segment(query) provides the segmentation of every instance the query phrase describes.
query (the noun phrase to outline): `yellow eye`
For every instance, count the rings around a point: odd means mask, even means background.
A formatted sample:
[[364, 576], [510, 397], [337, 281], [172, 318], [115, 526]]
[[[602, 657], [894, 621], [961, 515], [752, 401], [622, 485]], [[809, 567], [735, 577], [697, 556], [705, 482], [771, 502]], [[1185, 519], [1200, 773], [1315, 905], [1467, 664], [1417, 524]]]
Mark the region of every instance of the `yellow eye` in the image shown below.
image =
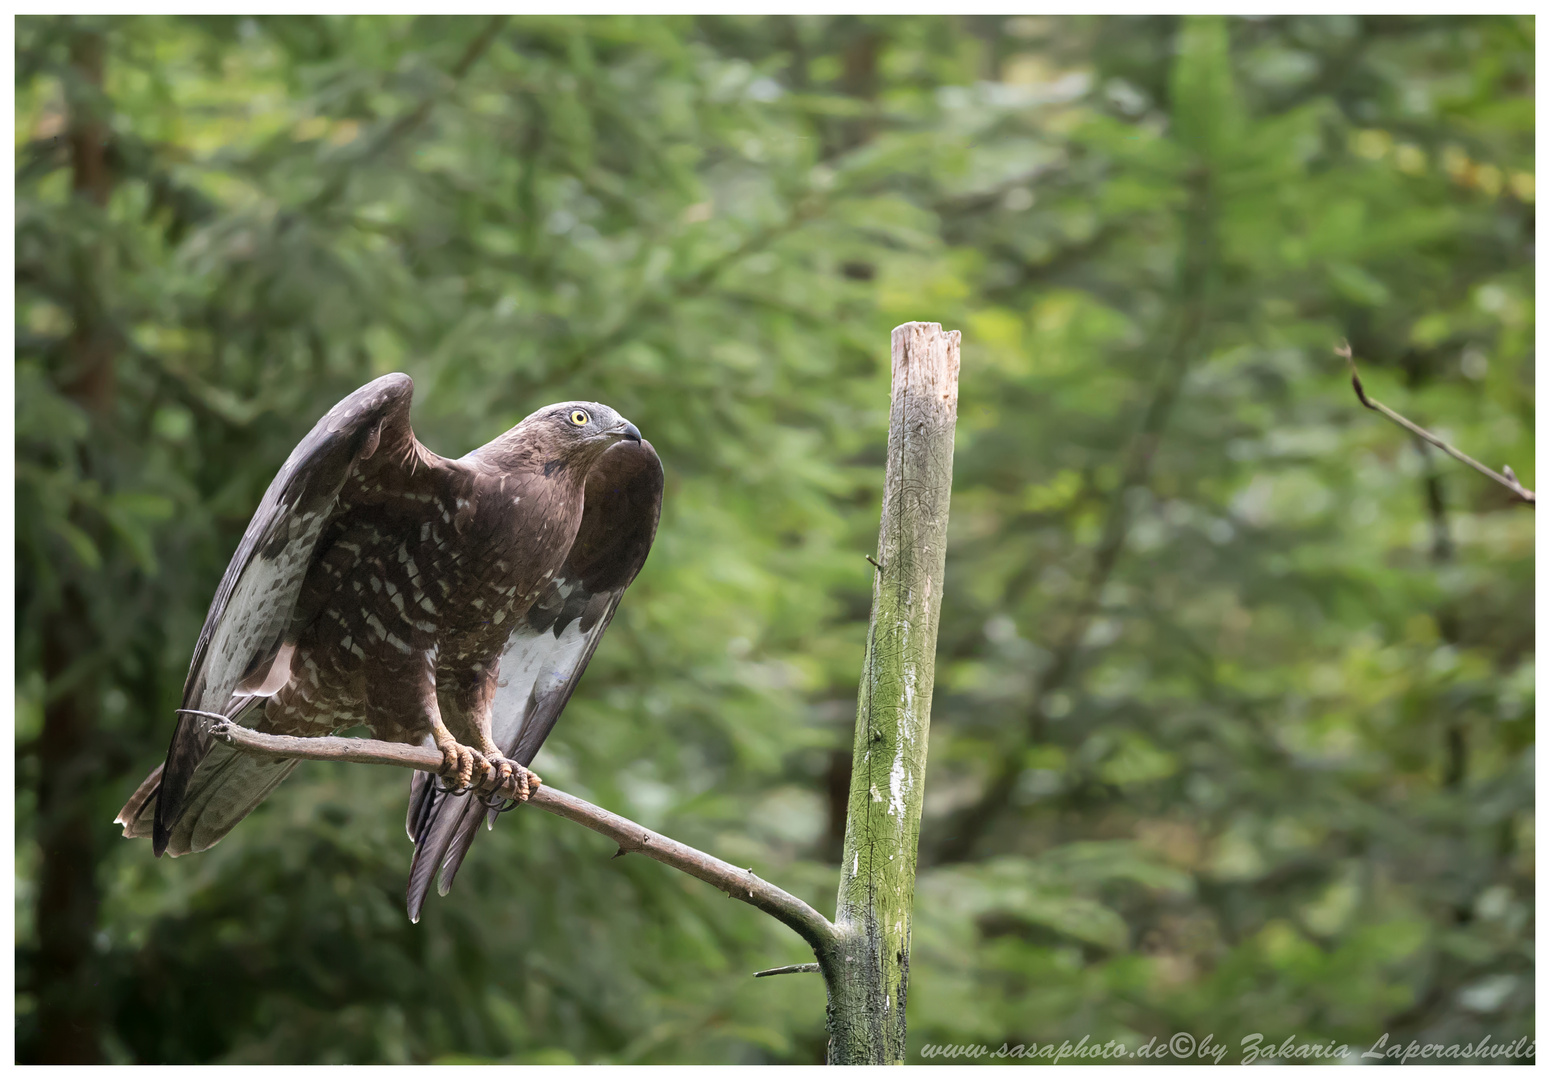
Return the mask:
[[579, 409], [573, 411], [570, 415], [569, 419], [575, 425], [579, 427], [584, 426], [589, 422], [589, 415], [584, 411]]

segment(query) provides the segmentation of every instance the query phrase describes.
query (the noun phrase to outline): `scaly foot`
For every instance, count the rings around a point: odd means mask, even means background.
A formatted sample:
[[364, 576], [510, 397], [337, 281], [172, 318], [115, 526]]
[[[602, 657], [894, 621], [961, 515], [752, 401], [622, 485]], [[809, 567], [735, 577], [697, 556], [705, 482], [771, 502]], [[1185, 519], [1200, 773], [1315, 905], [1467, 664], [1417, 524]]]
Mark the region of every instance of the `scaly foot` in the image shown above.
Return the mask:
[[480, 784], [480, 790], [492, 796], [501, 791], [509, 783], [515, 787], [514, 801], [518, 803], [527, 802], [542, 783], [538, 775], [516, 761], [499, 754], [487, 752], [481, 756], [489, 768]]
[[468, 746], [459, 743], [450, 738], [437, 740], [437, 748], [441, 752], [443, 760], [439, 774], [453, 791], [462, 792], [472, 788], [476, 772], [482, 774], [489, 768], [489, 764], [479, 752]]

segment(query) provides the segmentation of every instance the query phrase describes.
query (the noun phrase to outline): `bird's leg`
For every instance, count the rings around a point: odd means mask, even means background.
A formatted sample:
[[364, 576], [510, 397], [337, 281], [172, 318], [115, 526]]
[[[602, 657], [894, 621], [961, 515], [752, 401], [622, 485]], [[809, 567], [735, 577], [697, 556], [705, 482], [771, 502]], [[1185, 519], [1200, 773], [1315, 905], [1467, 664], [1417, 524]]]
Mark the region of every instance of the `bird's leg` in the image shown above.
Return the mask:
[[436, 650], [432, 647], [421, 654], [418, 663], [410, 661], [400, 665], [381, 665], [365, 673], [364, 692], [367, 708], [367, 721], [376, 736], [391, 741], [420, 742], [428, 732], [443, 761], [438, 773], [454, 791], [465, 792], [473, 787], [476, 777], [482, 776], [489, 765], [477, 750], [459, 741], [444, 720], [437, 696]]
[[[481, 788], [488, 787], [491, 796], [509, 781], [514, 782], [516, 792], [515, 799], [517, 803], [526, 802], [542, 783], [541, 778], [522, 764], [500, 754], [498, 748], [487, 752], [481, 751], [486, 759], [491, 770]], [[498, 805], [498, 800], [490, 805]]]
[[485, 722], [477, 726], [475, 742], [481, 755], [487, 763], [489, 770], [481, 787], [492, 793], [502, 787], [509, 781], [515, 781], [518, 802], [526, 802], [542, 782], [538, 775], [515, 760], [505, 756], [491, 738], [487, 715]]
[[506, 756], [493, 738], [493, 704], [498, 674], [498, 657], [476, 673], [474, 677], [457, 688], [456, 696], [458, 708], [452, 711], [463, 718], [468, 729], [462, 734], [476, 748], [488, 767], [479, 786], [482, 791], [492, 795], [509, 782], [515, 782], [517, 802], [525, 802], [541, 783], [540, 778], [520, 763]]
[[538, 775], [515, 760], [505, 756], [491, 738], [487, 727], [482, 730], [476, 729], [474, 742], [478, 748], [478, 755], [485, 771], [477, 785], [487, 805], [502, 806], [503, 797], [497, 795], [509, 781], [515, 784], [515, 803], [526, 802], [542, 782]]
[[510, 781], [514, 782], [516, 792], [515, 801], [519, 803], [526, 802], [542, 782], [538, 775], [517, 761], [504, 755], [490, 737], [488, 713], [483, 723], [478, 725], [476, 743], [491, 769], [487, 779], [491, 795]]
[[482, 773], [491, 767], [484, 757], [472, 748], [458, 742], [442, 721], [438, 713], [431, 717], [431, 731], [433, 742], [442, 755], [443, 763], [439, 775], [452, 781], [455, 790], [465, 790], [472, 787], [476, 769]]

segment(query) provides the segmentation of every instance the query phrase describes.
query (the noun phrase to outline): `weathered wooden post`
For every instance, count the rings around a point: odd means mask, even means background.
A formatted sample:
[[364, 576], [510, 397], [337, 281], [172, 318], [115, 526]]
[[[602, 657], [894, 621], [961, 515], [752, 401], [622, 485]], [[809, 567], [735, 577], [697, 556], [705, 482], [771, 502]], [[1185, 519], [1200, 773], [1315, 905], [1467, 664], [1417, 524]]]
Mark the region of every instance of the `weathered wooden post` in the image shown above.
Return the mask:
[[903, 1063], [911, 920], [938, 624], [942, 595], [959, 376], [959, 335], [932, 323], [907, 323], [892, 332], [892, 403], [872, 613], [860, 688], [845, 842], [833, 944], [818, 957], [829, 991], [830, 1064]]

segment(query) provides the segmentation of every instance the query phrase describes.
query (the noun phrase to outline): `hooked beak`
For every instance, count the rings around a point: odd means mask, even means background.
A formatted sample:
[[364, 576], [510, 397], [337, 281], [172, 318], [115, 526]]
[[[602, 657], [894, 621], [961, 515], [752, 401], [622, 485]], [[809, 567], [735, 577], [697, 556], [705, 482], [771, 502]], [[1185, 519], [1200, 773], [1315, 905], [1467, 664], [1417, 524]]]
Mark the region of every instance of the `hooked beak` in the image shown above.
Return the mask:
[[642, 436], [638, 428], [631, 422], [626, 421], [620, 426], [615, 428], [614, 431], [623, 440], [628, 440], [638, 444], [642, 442]]

